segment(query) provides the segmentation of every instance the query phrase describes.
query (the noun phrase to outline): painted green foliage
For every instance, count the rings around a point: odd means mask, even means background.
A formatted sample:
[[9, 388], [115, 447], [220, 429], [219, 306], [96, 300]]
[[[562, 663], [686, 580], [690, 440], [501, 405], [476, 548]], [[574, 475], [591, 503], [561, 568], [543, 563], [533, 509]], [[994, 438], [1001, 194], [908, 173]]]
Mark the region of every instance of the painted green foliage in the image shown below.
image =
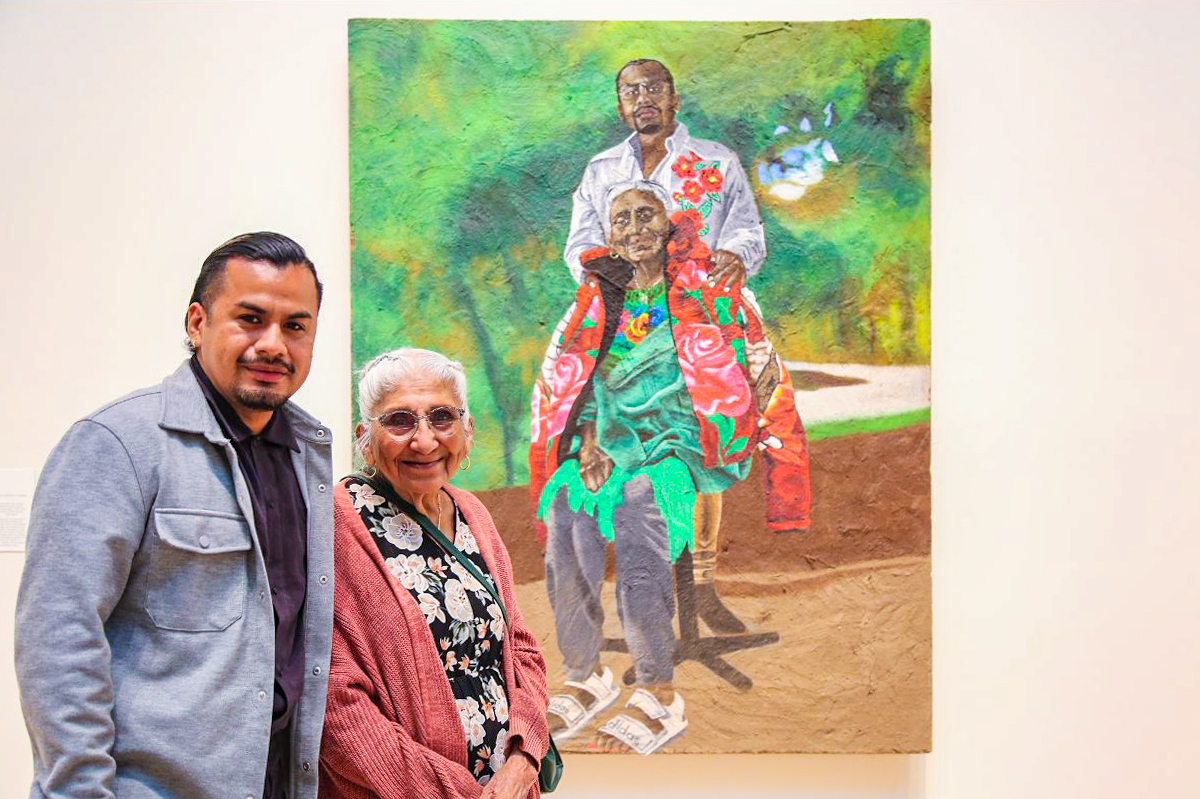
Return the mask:
[[766, 230], [768, 259], [751, 284], [761, 303], [770, 335], [785, 358], [825, 362], [928, 363], [929, 351], [929, 29], [924, 20], [788, 23], [503, 22], [355, 20], [349, 26], [353, 341], [355, 367], [384, 349], [407, 345], [435, 348], [465, 362], [478, 433], [475, 466], [456, 480], [470, 489], [527, 483], [528, 394], [551, 333], [575, 289], [561, 256], [570, 220], [571, 196], [589, 158], [629, 135], [615, 113], [614, 73], [632, 57], [654, 57], [671, 67], [684, 103], [679, 117], [697, 137], [717, 140], [735, 150], [752, 181]]

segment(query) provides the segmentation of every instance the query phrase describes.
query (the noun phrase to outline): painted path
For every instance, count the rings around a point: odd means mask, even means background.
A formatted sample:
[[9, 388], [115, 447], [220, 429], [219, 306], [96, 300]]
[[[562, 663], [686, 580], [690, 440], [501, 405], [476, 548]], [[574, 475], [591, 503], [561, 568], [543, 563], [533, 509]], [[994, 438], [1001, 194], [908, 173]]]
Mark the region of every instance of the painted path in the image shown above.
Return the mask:
[[889, 416], [930, 408], [930, 366], [882, 366], [858, 364], [834, 364], [785, 361], [797, 387], [796, 402], [805, 427], [828, 422]]

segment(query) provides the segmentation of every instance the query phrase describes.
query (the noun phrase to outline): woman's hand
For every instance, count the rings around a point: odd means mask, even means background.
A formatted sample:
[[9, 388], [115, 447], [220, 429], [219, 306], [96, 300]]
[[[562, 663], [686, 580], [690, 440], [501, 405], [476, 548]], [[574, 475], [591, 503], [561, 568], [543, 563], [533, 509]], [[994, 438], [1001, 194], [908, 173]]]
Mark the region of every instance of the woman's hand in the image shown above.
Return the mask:
[[538, 767], [531, 756], [519, 749], [514, 749], [505, 762], [483, 789], [479, 799], [522, 799], [528, 792], [538, 774]]
[[586, 487], [593, 492], [598, 490], [607, 480], [613, 471], [613, 462], [599, 446], [594, 423], [589, 423], [582, 428], [579, 470], [580, 477]]

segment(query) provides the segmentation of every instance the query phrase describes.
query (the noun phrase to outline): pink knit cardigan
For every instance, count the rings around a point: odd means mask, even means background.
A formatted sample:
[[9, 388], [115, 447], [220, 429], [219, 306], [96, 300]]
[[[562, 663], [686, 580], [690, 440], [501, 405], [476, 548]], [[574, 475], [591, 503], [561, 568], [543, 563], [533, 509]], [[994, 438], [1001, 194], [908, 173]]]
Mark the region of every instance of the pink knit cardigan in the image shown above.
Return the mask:
[[[475, 799], [482, 791], [467, 767], [467, 745], [453, 695], [426, 619], [412, 595], [392, 577], [343, 484], [335, 488], [334, 528], [335, 576], [333, 641], [327, 705], [321, 750], [320, 795], [323, 799]], [[520, 737], [520, 748], [539, 762], [549, 746], [545, 715], [548, 701], [544, 664], [536, 637], [525, 626], [513, 592], [511, 561], [487, 509], [471, 493], [447, 486], [473, 533], [506, 607], [509, 625], [503, 648], [503, 665], [509, 700], [509, 735]], [[538, 799], [536, 779], [527, 799]]]

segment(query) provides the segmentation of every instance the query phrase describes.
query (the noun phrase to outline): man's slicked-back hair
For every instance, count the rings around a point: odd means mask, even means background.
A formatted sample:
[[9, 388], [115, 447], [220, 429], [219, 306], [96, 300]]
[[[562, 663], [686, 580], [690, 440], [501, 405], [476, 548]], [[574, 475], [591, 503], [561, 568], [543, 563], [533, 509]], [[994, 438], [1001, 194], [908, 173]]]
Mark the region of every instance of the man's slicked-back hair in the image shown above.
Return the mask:
[[[243, 234], [233, 238], [216, 248], [203, 262], [188, 305], [198, 303], [206, 309], [210, 307], [211, 300], [220, 288], [229, 258], [241, 258], [249, 261], [269, 263], [280, 269], [293, 265], [305, 266], [313, 276], [319, 309], [323, 294], [323, 286], [319, 279], [315, 266], [304, 250], [297, 242], [282, 234], [264, 231]], [[188, 348], [194, 352], [189, 340]], [[187, 318], [185, 313], [185, 330], [187, 323]]]
[[248, 261], [267, 262], [281, 269], [293, 264], [305, 266], [312, 273], [316, 287], [319, 308], [323, 292], [323, 286], [318, 278], [315, 266], [300, 245], [286, 236], [272, 232], [255, 232], [240, 235], [229, 240], [210, 253], [202, 264], [189, 304], [197, 302], [206, 308], [224, 275], [229, 258], [242, 258]]
[[664, 72], [672, 94], [676, 93], [673, 75], [667, 66], [656, 59], [644, 58], [639, 58], [631, 60], [621, 67], [616, 74], [615, 83], [617, 91], [620, 92], [620, 76], [627, 68], [649, 63], [658, 65]]

